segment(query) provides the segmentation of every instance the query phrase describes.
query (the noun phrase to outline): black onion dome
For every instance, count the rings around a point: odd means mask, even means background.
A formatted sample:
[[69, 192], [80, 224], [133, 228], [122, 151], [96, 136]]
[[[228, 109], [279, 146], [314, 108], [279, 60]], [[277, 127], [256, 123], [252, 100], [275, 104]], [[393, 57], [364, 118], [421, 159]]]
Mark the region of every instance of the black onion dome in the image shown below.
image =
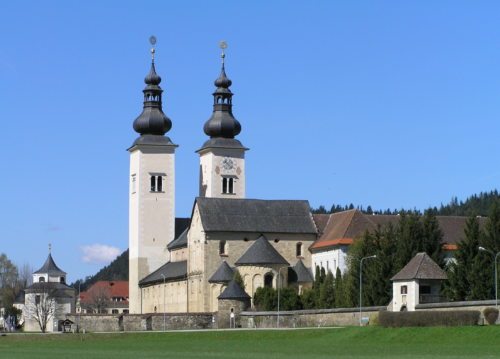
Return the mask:
[[241, 125], [235, 118], [232, 113], [232, 98], [233, 94], [229, 88], [233, 82], [226, 76], [224, 64], [223, 63], [220, 75], [215, 81], [214, 83], [217, 88], [213, 94], [214, 100], [213, 112], [210, 118], [204, 125], [204, 133], [212, 138], [221, 138], [232, 139], [241, 132]]
[[232, 85], [232, 81], [226, 75], [224, 66], [223, 64], [219, 77], [214, 81], [214, 85], [219, 88], [220, 87], [224, 88], [228, 88]]
[[147, 85], [143, 91], [144, 95], [144, 104], [142, 113], [136, 118], [133, 124], [133, 127], [135, 131], [142, 135], [163, 135], [170, 130], [172, 126], [172, 121], [162, 112], [162, 93], [163, 91], [159, 85], [161, 81], [161, 77], [156, 72], [154, 62], [152, 62], [150, 71], [144, 80]]

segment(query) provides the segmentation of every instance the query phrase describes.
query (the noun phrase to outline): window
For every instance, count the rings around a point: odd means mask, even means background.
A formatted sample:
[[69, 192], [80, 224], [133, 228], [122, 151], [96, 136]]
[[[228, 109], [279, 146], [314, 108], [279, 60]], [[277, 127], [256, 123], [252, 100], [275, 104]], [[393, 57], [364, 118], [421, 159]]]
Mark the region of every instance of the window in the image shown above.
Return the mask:
[[271, 273], [266, 273], [264, 277], [264, 287], [268, 287], [271, 288], [272, 286], [273, 278], [273, 274]]
[[40, 283], [45, 282], [45, 278], [43, 277], [39, 277], [39, 281]]
[[60, 283], [64, 283], [63, 284], [65, 283], [65, 278], [66, 277], [62, 276], [60, 278]]
[[134, 173], [131, 177], [131, 192], [132, 194], [136, 193], [136, 176]]
[[222, 177], [222, 194], [235, 194], [234, 189], [235, 178], [231, 177]]
[[163, 192], [163, 175], [159, 174], [161, 175], [151, 175], [150, 180], [150, 191], [153, 192]]
[[35, 304], [38, 305], [39, 305], [41, 301], [41, 297], [40, 295], [36, 295], [35, 298]]
[[124, 308], [123, 313], [128, 314], [129, 312], [129, 310], [128, 309], [125, 309]]
[[407, 287], [408, 286], [405, 285], [401, 286], [400, 290], [401, 292], [401, 294], [407, 294]]
[[227, 242], [225, 240], [221, 240], [219, 243], [219, 254], [222, 255], [227, 255]]
[[296, 256], [298, 257], [302, 257], [302, 242], [301, 244], [300, 242], [296, 244]]
[[112, 309], [112, 314], [118, 314], [119, 312], [119, 310], [117, 309]]

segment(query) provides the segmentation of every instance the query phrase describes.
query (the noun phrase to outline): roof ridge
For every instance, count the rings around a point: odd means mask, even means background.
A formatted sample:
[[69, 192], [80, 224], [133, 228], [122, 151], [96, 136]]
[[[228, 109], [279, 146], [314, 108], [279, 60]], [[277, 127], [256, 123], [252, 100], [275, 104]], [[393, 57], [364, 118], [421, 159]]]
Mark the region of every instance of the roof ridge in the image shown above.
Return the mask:
[[352, 210], [348, 210], [352, 212], [348, 214], [350, 215], [350, 216], [348, 224], [345, 228], [345, 229], [342, 234], [341, 238], [346, 238], [346, 234], [351, 226], [352, 225], [352, 221], [357, 210], [355, 209]]

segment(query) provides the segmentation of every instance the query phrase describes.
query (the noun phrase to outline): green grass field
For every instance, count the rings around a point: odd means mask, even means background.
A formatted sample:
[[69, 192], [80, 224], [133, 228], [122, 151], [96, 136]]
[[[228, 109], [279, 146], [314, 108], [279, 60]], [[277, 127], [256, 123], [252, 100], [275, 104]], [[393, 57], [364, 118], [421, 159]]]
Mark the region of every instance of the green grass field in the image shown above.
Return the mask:
[[377, 327], [357, 328], [319, 329], [268, 331], [262, 330], [195, 332], [94, 334], [78, 335], [73, 334], [45, 335], [9, 335], [0, 337], [0, 358], [118, 358], [122, 359], [129, 358], [239, 358], [265, 359], [298, 358], [500, 358], [500, 326], [482, 327], [424, 328], [385, 329]]

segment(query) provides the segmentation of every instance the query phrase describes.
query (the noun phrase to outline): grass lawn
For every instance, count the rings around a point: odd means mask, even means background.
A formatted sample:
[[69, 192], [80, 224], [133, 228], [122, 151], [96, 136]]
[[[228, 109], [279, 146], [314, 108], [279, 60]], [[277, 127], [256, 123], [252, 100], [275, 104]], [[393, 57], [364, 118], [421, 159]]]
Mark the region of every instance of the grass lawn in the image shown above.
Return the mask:
[[500, 326], [473, 327], [384, 329], [379, 327], [324, 329], [265, 331], [261, 330], [197, 332], [92, 334], [81, 335], [75, 334], [37, 335], [9, 335], [0, 337], [0, 358], [118, 358], [122, 359], [129, 358], [221, 358], [283, 359], [298, 358], [500, 358]]

